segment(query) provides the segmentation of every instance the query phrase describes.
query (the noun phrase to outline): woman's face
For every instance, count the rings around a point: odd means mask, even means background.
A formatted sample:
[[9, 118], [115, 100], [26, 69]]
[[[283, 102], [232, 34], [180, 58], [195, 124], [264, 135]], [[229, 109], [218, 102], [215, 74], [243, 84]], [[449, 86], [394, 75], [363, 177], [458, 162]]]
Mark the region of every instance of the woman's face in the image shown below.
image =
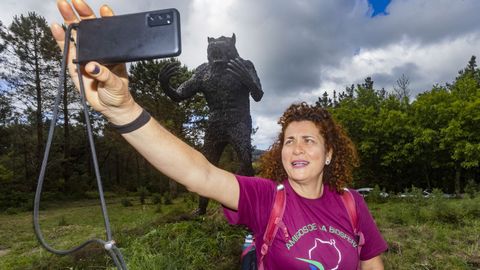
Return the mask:
[[282, 163], [284, 168], [288, 175], [289, 179], [301, 183], [307, 183], [311, 181], [317, 181], [322, 180], [324, 166], [327, 159], [330, 160], [332, 155], [331, 150], [327, 153], [324, 139], [316, 125], [310, 121], [296, 121], [290, 123], [285, 130], [284, 139], [284, 143], [282, 149]]

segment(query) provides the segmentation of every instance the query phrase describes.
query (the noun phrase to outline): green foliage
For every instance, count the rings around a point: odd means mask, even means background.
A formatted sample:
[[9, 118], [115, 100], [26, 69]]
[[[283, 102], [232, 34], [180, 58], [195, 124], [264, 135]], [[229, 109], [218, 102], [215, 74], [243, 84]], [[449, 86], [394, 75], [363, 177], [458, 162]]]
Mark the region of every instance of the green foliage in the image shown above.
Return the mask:
[[172, 197], [170, 193], [168, 192], [166, 192], [163, 196], [163, 204], [167, 205], [171, 205], [172, 203]]
[[475, 244], [478, 240], [478, 231], [480, 212], [480, 201], [467, 200], [449, 199], [444, 198], [441, 190], [435, 189], [429, 198], [423, 198], [424, 203], [420, 205], [402, 200], [390, 200], [379, 208], [372, 204], [369, 209], [378, 209], [373, 214], [383, 234], [389, 245], [389, 251], [384, 256], [385, 269], [411, 269], [415, 268], [428, 269], [473, 269], [478, 266], [479, 246]]
[[143, 106], [158, 120], [168, 129], [176, 135], [186, 139], [192, 145], [197, 146], [201, 146], [201, 139], [199, 136], [205, 128], [207, 112], [206, 102], [201, 95], [197, 95], [191, 99], [178, 103], [171, 101], [165, 94], [158, 80], [158, 75], [166, 63], [175, 62], [180, 65], [179, 73], [170, 80], [173, 87], [177, 87], [192, 76], [192, 72], [175, 59], [155, 61], [144, 61], [133, 64], [130, 68], [130, 86], [132, 93], [137, 101]]
[[[339, 99], [335, 106], [331, 105], [326, 106], [343, 126], [356, 145], [359, 153], [361, 164], [355, 174], [355, 186], [370, 186], [376, 184], [385, 187], [390, 191], [399, 192], [412, 185], [424, 188], [440, 188], [450, 193], [460, 193], [469, 179], [474, 179], [477, 184], [480, 178], [480, 128], [480, 72], [473, 56], [465, 69], [461, 71], [453, 83], [442, 86], [436, 85], [430, 90], [420, 94], [410, 104], [409, 99], [408, 79], [404, 74], [398, 81], [393, 94], [389, 94], [383, 89], [375, 89], [372, 78], [367, 78], [363, 84], [347, 87], [345, 91], [339, 94]], [[324, 95], [319, 99], [318, 104], [326, 104], [328, 97]]]
[[33, 200], [34, 194], [32, 193], [26, 193], [12, 190], [8, 192], [1, 192], [0, 195], [0, 212], [1, 210], [10, 209], [16, 209], [16, 211], [26, 211], [31, 209], [33, 205]]
[[381, 195], [383, 191], [380, 189], [379, 185], [375, 185], [373, 189], [368, 195], [366, 198], [367, 201], [373, 203], [382, 203], [386, 201], [387, 199]]
[[10, 207], [12, 208], [8, 208], [5, 210], [5, 214], [10, 215], [14, 215], [19, 213], [21, 211], [17, 208], [16, 208]]
[[414, 186], [412, 186], [411, 189], [405, 188], [403, 192], [400, 196], [401, 196], [403, 201], [416, 205], [425, 205], [427, 201], [424, 199], [426, 199], [422, 189]]
[[[27, 150], [34, 153], [33, 161], [34, 171], [38, 170], [39, 165], [44, 143], [44, 112], [47, 108], [51, 109], [52, 97], [57, 82], [60, 60], [60, 52], [53, 38], [47, 22], [43, 17], [34, 12], [30, 12], [26, 15], [14, 16], [12, 23], [6, 28], [0, 28], [0, 37], [4, 43], [3, 45], [5, 50], [2, 53], [2, 83], [11, 95], [11, 101], [15, 103], [19, 103], [23, 104], [22, 109], [14, 109], [17, 113], [22, 113], [25, 119], [31, 123], [32, 130], [35, 135], [33, 147]], [[12, 111], [4, 107], [2, 109], [6, 116], [11, 116]], [[33, 185], [34, 177], [28, 177], [25, 182]], [[19, 120], [10, 121], [5, 124], [13, 124]], [[17, 133], [16, 136], [24, 136], [27, 134]]]
[[[234, 269], [238, 267], [239, 253], [241, 247], [242, 235], [236, 230], [229, 226], [224, 222], [220, 222], [210, 219], [198, 220], [184, 221], [176, 223], [170, 223], [152, 230], [143, 236], [131, 243], [132, 258], [129, 262], [131, 269]], [[181, 256], [175, 255], [173, 254], [181, 254]]]
[[[156, 205], [136, 205], [125, 208], [114, 196], [108, 203], [114, 236], [126, 259], [129, 269], [238, 269], [240, 252], [245, 230], [226, 224], [218, 204], [211, 203], [207, 216], [200, 218], [193, 218], [188, 214], [191, 210], [187, 203], [191, 200], [189, 195], [184, 198], [178, 198], [168, 206], [162, 205], [162, 210], [158, 211]], [[476, 269], [480, 250], [478, 246], [480, 211], [480, 198], [468, 199], [446, 199], [440, 190], [434, 190], [431, 197], [423, 198], [423, 206], [397, 199], [390, 199], [384, 203], [369, 203], [369, 207], [383, 236], [389, 245], [389, 251], [382, 256], [386, 269]], [[10, 251], [0, 259], [0, 269], [113, 269], [113, 264], [101, 246], [93, 245], [72, 256], [56, 256], [41, 249], [32, 232], [30, 213], [20, 213], [10, 215], [0, 214], [0, 249]], [[95, 200], [74, 202], [61, 201], [50, 203], [42, 218], [42, 228], [47, 239], [62, 248], [69, 247], [92, 235], [104, 236], [104, 227], [98, 209], [93, 206], [99, 203]]]
[[159, 204], [157, 205], [161, 204], [161, 196], [158, 194], [156, 193], [152, 195], [152, 203], [156, 205]]
[[69, 224], [66, 219], [64, 215], [60, 216], [60, 218], [58, 222], [58, 226], [65, 226], [69, 225]]
[[137, 191], [141, 205], [144, 205], [146, 199], [149, 194], [149, 192], [147, 188], [143, 186], [142, 186], [138, 188]]
[[4, 183], [12, 181], [13, 176], [13, 172], [6, 168], [2, 165], [0, 163], [0, 183], [2, 182]]
[[122, 198], [121, 201], [122, 206], [126, 207], [130, 207], [133, 206], [133, 205], [130, 200], [126, 198]]
[[473, 199], [475, 197], [476, 197], [479, 191], [479, 185], [475, 183], [476, 182], [472, 179], [470, 179], [467, 183], [464, 190], [465, 190], [465, 192], [469, 197]]

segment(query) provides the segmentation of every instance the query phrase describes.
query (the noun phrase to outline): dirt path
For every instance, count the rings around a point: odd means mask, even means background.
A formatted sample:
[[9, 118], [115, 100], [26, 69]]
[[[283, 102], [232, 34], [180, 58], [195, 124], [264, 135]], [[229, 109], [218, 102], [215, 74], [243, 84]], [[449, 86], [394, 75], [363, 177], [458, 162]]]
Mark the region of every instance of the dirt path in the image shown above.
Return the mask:
[[5, 250], [0, 250], [0, 257], [4, 256], [9, 253], [9, 250], [7, 249]]

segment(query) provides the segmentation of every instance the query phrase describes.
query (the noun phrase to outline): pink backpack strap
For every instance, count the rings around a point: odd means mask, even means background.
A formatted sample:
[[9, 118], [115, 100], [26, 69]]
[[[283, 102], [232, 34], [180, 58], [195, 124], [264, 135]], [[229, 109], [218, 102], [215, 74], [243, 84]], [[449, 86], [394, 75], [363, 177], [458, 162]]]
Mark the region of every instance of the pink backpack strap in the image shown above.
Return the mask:
[[360, 269], [360, 255], [362, 247], [363, 246], [365, 241], [363, 233], [359, 230], [357, 210], [355, 200], [352, 193], [346, 188], [345, 188], [343, 193], [341, 194], [341, 198], [344, 205], [347, 211], [351, 225], [352, 225], [357, 244], [357, 250], [359, 258], [359, 262], [358, 269]]
[[248, 253], [248, 252], [252, 250], [255, 246], [253, 243], [250, 245], [242, 251], [241, 258], [242, 260]]
[[281, 228], [286, 239], [290, 238], [289, 237], [288, 232], [282, 220], [285, 209], [286, 201], [286, 194], [283, 184], [278, 184], [274, 197], [274, 202], [263, 238], [264, 242], [261, 248], [261, 255], [258, 266], [258, 270], [264, 270], [263, 260], [265, 256], [268, 252], [270, 246], [271, 246], [279, 228]]

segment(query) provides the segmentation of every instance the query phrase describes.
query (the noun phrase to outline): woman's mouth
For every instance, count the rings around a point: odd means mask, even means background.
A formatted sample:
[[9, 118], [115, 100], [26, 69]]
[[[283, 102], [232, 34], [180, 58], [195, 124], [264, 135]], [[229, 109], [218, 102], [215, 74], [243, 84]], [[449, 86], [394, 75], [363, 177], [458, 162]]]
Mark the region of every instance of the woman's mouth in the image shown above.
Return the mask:
[[292, 168], [301, 168], [306, 167], [309, 163], [308, 161], [302, 160], [296, 160], [292, 162], [291, 161], [291, 165], [294, 167]]

